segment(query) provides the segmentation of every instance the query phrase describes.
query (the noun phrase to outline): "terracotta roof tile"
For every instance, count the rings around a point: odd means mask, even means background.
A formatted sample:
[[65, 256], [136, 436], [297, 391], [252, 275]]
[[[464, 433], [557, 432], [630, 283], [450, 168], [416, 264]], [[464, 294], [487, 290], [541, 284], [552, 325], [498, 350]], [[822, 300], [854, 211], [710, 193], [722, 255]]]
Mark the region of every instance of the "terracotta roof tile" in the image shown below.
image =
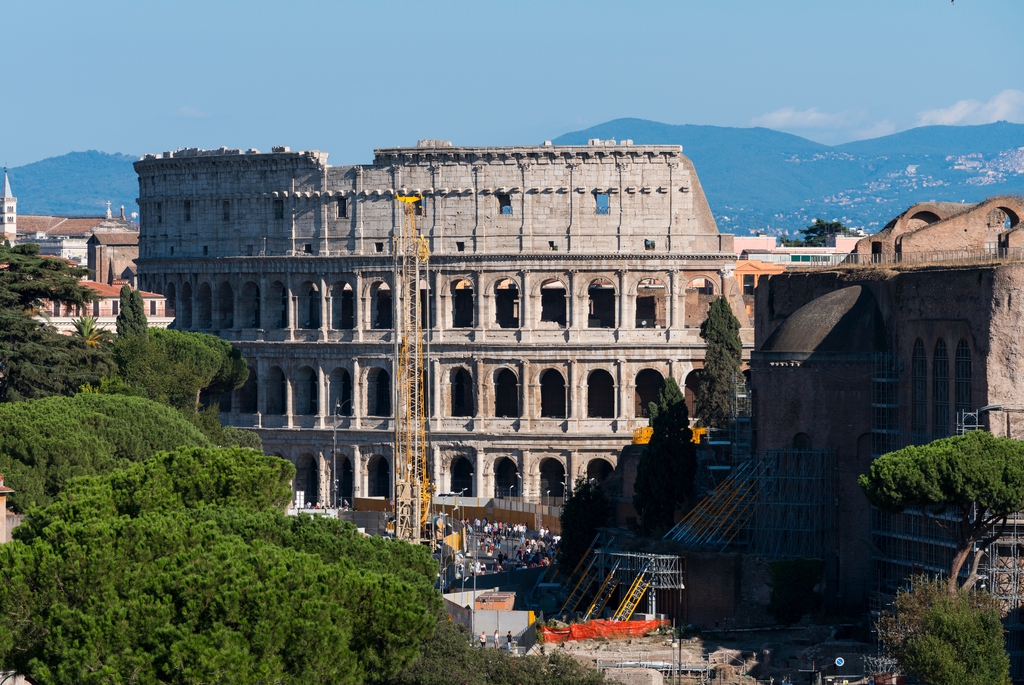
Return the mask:
[[[115, 298], [119, 296], [121, 287], [93, 281], [83, 281], [83, 285], [94, 291], [102, 298]], [[144, 299], [162, 299], [164, 296], [160, 294], [144, 291], [139, 291]]]

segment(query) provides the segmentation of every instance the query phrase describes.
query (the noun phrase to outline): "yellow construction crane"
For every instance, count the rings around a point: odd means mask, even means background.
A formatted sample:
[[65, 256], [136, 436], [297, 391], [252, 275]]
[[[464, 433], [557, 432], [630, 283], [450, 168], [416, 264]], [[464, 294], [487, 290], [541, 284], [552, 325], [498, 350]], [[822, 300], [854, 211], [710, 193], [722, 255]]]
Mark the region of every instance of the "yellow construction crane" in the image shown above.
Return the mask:
[[427, 467], [428, 456], [426, 408], [426, 371], [424, 349], [424, 319], [429, 316], [429, 304], [420, 300], [420, 284], [428, 278], [429, 249], [426, 239], [417, 234], [415, 220], [417, 208], [422, 207], [422, 195], [409, 196], [397, 195], [402, 218], [393, 240], [395, 310], [394, 331], [394, 404], [395, 428], [394, 451], [395, 485], [395, 537], [415, 543], [426, 542], [429, 538], [426, 529], [433, 490]]

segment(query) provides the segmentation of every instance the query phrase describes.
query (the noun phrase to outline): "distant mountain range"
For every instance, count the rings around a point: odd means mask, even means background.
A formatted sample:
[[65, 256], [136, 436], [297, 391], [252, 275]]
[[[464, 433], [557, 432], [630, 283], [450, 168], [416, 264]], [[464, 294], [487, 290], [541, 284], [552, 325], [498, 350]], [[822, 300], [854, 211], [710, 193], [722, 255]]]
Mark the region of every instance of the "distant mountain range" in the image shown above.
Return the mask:
[[[1024, 125], [1001, 122], [978, 126], [934, 126], [917, 128], [880, 138], [830, 146], [769, 129], [664, 124], [640, 119], [619, 119], [555, 138], [554, 144], [586, 144], [590, 138], [633, 140], [634, 144], [679, 144], [693, 161], [721, 231], [741, 234], [767, 229], [772, 233], [796, 232], [817, 218], [837, 219], [872, 233], [911, 204], [925, 200], [974, 202], [997, 194], [1024, 194]], [[91, 151], [70, 153], [9, 170], [21, 214], [98, 215], [105, 211], [108, 199], [114, 211], [123, 203], [127, 213], [138, 211], [135, 202], [139, 189], [132, 164], [136, 156]]]
[[818, 217], [837, 220], [873, 233], [915, 201], [975, 201], [999, 194], [1024, 194], [1024, 125], [1001, 122], [977, 126], [929, 126], [879, 138], [831, 146], [765, 128], [732, 128], [692, 125], [670, 125], [638, 119], [619, 119], [555, 138], [554, 144], [586, 144], [589, 139], [632, 139], [635, 144], [680, 144], [693, 162], [721, 231], [742, 234], [771, 227], [771, 233], [796, 232]]

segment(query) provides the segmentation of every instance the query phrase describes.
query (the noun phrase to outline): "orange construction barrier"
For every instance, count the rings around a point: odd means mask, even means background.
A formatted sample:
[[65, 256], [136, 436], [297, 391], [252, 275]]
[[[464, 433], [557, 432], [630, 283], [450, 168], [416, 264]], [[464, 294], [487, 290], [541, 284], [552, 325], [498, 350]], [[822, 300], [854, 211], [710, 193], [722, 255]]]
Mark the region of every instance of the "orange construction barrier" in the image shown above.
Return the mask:
[[599, 638], [620, 638], [641, 636], [670, 623], [665, 619], [654, 620], [621, 621], [605, 620], [594, 620], [581, 624], [573, 624], [565, 628], [552, 628], [541, 626], [539, 630], [539, 637], [543, 643], [557, 643]]

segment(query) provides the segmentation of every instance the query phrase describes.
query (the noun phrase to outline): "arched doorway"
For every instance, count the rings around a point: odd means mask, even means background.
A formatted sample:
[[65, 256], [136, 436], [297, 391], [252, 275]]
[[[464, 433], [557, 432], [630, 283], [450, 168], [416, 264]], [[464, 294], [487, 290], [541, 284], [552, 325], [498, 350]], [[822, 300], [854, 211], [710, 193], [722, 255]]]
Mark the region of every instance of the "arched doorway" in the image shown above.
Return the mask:
[[649, 417], [648, 405], [652, 402], [656, 403], [660, 392], [664, 384], [664, 378], [659, 372], [653, 369], [644, 369], [637, 374], [635, 385], [635, 417]]
[[510, 369], [502, 369], [495, 375], [495, 416], [505, 418], [515, 418], [519, 416], [519, 388], [516, 375]]
[[385, 369], [375, 368], [369, 371], [368, 376], [367, 399], [367, 410], [369, 415], [374, 416], [387, 417], [391, 415], [391, 400], [390, 375]]
[[285, 399], [286, 385], [283, 371], [278, 367], [274, 366], [268, 370], [266, 388], [267, 393], [266, 404], [266, 412], [270, 415], [283, 415], [285, 412], [286, 404]]
[[317, 461], [311, 454], [304, 454], [299, 456], [296, 462], [295, 489], [296, 493], [302, 492], [305, 505], [310, 508], [317, 503], [319, 498], [319, 471]]
[[338, 470], [339, 468], [338, 485], [339, 490], [337, 504], [340, 506], [344, 504], [342, 500], [347, 500], [350, 506], [354, 499], [354, 474], [352, 464], [350, 459], [339, 455], [339, 459]]
[[234, 294], [232, 286], [228, 282], [224, 282], [218, 287], [216, 313], [216, 327], [220, 329], [229, 329], [234, 328]]
[[474, 292], [472, 283], [465, 279], [461, 279], [451, 284], [452, 308], [452, 328], [471, 328], [474, 324]]
[[505, 457], [501, 457], [495, 464], [495, 491], [494, 496], [498, 498], [507, 497], [514, 497], [521, 496], [521, 481], [516, 463], [512, 459]]
[[313, 368], [301, 367], [295, 377], [294, 386], [293, 412], [298, 415], [318, 415], [318, 382], [317, 373]]
[[451, 376], [451, 415], [454, 417], [464, 417], [473, 416], [472, 381], [470, 375], [465, 369], [457, 368], [452, 371]]
[[374, 455], [369, 460], [367, 469], [368, 485], [368, 495], [371, 497], [377, 497], [390, 498], [391, 494], [391, 470], [387, 459], [380, 455]]
[[565, 498], [566, 483], [565, 468], [559, 460], [552, 458], [547, 458], [541, 461], [540, 468], [540, 479], [541, 495], [545, 497], [558, 498]]
[[615, 307], [616, 301], [616, 293], [614, 285], [608, 279], [598, 278], [591, 282], [588, 288], [588, 328], [614, 328], [616, 319]]
[[610, 476], [614, 469], [610, 462], [602, 458], [596, 458], [589, 461], [587, 465], [587, 477], [588, 481], [594, 481], [599, 484], [605, 480]]
[[545, 418], [566, 418], [566, 401], [565, 382], [561, 373], [553, 368], [543, 371], [540, 378], [541, 392], [541, 416]]
[[472, 462], [465, 457], [458, 457], [453, 463], [451, 467], [451, 492], [462, 496], [469, 497], [475, 496], [474, 485], [474, 472]]
[[601, 369], [592, 372], [588, 378], [588, 392], [587, 396], [588, 418], [614, 418], [615, 396], [614, 381], [610, 373]]
[[251, 281], [245, 283], [242, 288], [239, 304], [240, 308], [240, 323], [243, 328], [260, 328], [260, 292], [257, 284]]

